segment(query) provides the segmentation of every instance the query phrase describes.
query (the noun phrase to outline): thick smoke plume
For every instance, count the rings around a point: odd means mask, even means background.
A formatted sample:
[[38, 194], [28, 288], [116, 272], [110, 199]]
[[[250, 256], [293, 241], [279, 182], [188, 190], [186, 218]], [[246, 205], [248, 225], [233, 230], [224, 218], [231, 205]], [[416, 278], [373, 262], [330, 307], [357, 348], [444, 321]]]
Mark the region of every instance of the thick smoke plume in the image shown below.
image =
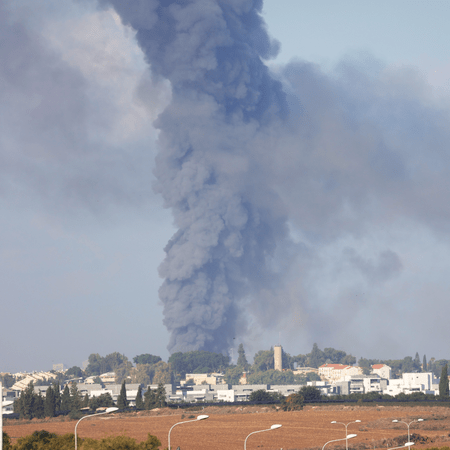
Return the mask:
[[137, 30], [136, 37], [150, 64], [153, 76], [169, 79], [172, 89], [172, 102], [157, 121], [160, 148], [155, 171], [158, 182], [157, 189], [173, 212], [178, 230], [166, 247], [166, 257], [160, 268], [160, 274], [165, 280], [160, 290], [160, 298], [164, 305], [165, 324], [171, 333], [169, 351], [200, 349], [215, 351], [227, 351], [237, 333], [242, 335], [246, 322], [238, 318], [244, 314], [240, 307], [246, 296], [276, 281], [270, 262], [279, 241], [287, 238], [286, 218], [283, 206], [277, 195], [267, 184], [262, 171], [258, 170], [258, 150], [254, 148], [256, 135], [261, 129], [283, 119], [286, 114], [286, 101], [279, 82], [272, 79], [262, 60], [276, 55], [277, 45], [269, 39], [260, 15], [262, 0], [131, 1], [127, 2], [111, 0], [123, 21]]
[[[234, 338], [249, 337], [261, 347], [261, 330], [283, 330], [284, 337], [305, 343], [302, 352], [308, 352], [313, 342], [353, 352], [354, 345], [381, 358], [379, 351], [416, 338], [415, 351], [423, 351], [419, 336], [411, 337], [407, 324], [426, 321], [425, 327], [444, 326], [444, 316], [423, 315], [423, 299], [432, 298], [446, 309], [449, 284], [436, 252], [442, 251], [442, 236], [448, 241], [450, 209], [448, 104], [435, 98], [426, 83], [413, 69], [388, 67], [366, 55], [342, 61], [332, 73], [324, 74], [314, 65], [295, 60], [284, 67], [275, 67], [276, 76], [270, 74], [264, 62], [277, 54], [277, 45], [269, 39], [260, 15], [263, 2], [246, 0], [103, 1], [115, 8], [124, 23], [136, 29], [136, 38], [146, 56], [155, 81], [169, 80], [173, 99], [155, 123], [159, 131], [159, 150], [155, 170], [157, 189], [173, 212], [177, 231], [167, 246], [160, 273], [165, 280], [160, 291], [166, 325], [171, 333], [170, 351], [200, 349], [227, 351]], [[404, 338], [393, 343], [389, 331], [402, 327]]]

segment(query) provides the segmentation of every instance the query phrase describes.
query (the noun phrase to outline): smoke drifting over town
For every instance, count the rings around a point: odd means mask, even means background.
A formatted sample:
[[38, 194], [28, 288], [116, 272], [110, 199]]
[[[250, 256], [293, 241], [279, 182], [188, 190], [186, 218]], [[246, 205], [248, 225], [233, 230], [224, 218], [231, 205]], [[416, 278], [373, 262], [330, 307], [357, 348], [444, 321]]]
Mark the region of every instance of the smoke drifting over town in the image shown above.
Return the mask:
[[[163, 77], [171, 82], [172, 101], [155, 123], [160, 132], [156, 167], [157, 189], [173, 213], [178, 230], [166, 247], [166, 256], [159, 273], [165, 280], [159, 292], [164, 306], [165, 325], [171, 331], [170, 350], [204, 349], [225, 352], [232, 344], [232, 339], [250, 324], [244, 319], [249, 311], [265, 327], [271, 323], [277, 327], [295, 309], [301, 317], [299, 327], [307, 321], [326, 323], [310, 292], [305, 295], [302, 288], [289, 300], [292, 282], [287, 275], [297, 263], [300, 267], [290, 275], [298, 280], [310, 272], [311, 258], [317, 260], [315, 242], [336, 242], [346, 236], [361, 236], [373, 225], [383, 226], [404, 218], [436, 227], [448, 213], [435, 205], [435, 197], [448, 188], [447, 164], [440, 163], [448, 143], [447, 114], [421, 102], [420, 82], [410, 73], [385, 73], [371, 79], [359, 61], [344, 61], [338, 69], [337, 79], [329, 79], [309, 64], [294, 61], [275, 75], [270, 75], [264, 62], [276, 55], [277, 45], [269, 36], [261, 16], [262, 1], [134, 1], [126, 3], [110, 0], [124, 22], [137, 30], [136, 38], [146, 56], [155, 78]], [[342, 261], [359, 273], [362, 283], [379, 286], [400, 275], [403, 265], [399, 254], [387, 247], [381, 247], [374, 257], [349, 246], [342, 249]], [[296, 248], [288, 230], [289, 221], [303, 236]], [[347, 314], [364, 308], [364, 300], [348, 304]], [[365, 63], [376, 66], [376, 60]]]
[[[32, 36], [34, 28], [6, 21], [8, 2], [0, 2], [5, 12], [0, 34], [15, 37], [16, 54], [3, 47], [0, 73], [4, 103], [12, 105], [9, 131], [3, 135], [1, 192], [4, 198], [17, 194], [17, 187], [36, 191], [53, 210], [74, 204], [101, 216], [110, 205], [124, 209], [158, 208], [152, 189], [161, 197], [172, 215], [176, 231], [165, 247], [165, 257], [158, 270], [163, 282], [159, 291], [166, 327], [170, 333], [169, 351], [207, 350], [227, 353], [238, 341], [258, 350], [281, 333], [282, 341], [308, 343], [301, 351], [309, 351], [312, 342], [378, 358], [373, 350], [388, 345], [393, 352], [405, 348], [399, 340], [393, 343], [391, 330], [413, 341], [405, 352], [423, 351], [419, 337], [411, 336], [407, 324], [420, 320], [424, 331], [444, 325], [446, 314], [424, 314], [426, 300], [448, 310], [446, 295], [448, 288], [450, 212], [449, 106], [447, 97], [437, 98], [417, 71], [404, 67], [388, 67], [366, 53], [346, 57], [330, 73], [299, 59], [282, 66], [271, 62], [280, 48], [262, 20], [263, 0], [94, 0], [80, 2], [99, 9], [91, 14], [117, 14], [125, 31], [118, 41], [137, 43], [146, 60], [148, 75], [137, 80], [128, 73], [135, 105], [125, 118], [118, 99], [108, 99], [105, 88], [88, 82], [93, 75], [75, 68]], [[42, 113], [31, 113], [16, 99], [30, 92]], [[61, 115], [56, 97], [55, 84], [66, 95], [66, 115]], [[14, 134], [15, 114], [24, 116], [27, 132]], [[8, 141], [28, 149], [10, 157]], [[31, 78], [40, 71], [54, 78], [52, 87], [43, 84], [47, 76]], [[127, 137], [117, 138], [111, 130], [127, 128]], [[112, 91], [120, 89], [111, 76]], [[123, 68], [134, 61], [119, 61]], [[103, 135], [93, 140], [94, 129]]]

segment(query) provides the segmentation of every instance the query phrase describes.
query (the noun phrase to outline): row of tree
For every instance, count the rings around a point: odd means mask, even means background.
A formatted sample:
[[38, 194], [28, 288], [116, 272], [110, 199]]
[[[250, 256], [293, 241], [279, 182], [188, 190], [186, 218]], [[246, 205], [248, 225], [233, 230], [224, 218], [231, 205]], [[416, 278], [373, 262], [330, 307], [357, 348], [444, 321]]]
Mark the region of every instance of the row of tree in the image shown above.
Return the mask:
[[90, 399], [87, 395], [83, 397], [78, 391], [76, 383], [70, 385], [66, 384], [61, 394], [59, 383], [55, 383], [47, 388], [45, 396], [40, 393], [35, 393], [34, 384], [30, 383], [26, 389], [22, 391], [20, 396], [14, 403], [14, 412], [19, 414], [20, 418], [30, 419], [34, 418], [53, 417], [61, 413], [70, 414], [77, 417], [81, 408], [88, 407], [94, 410], [102, 406], [110, 406], [115, 405], [109, 393]]
[[[57, 383], [47, 388], [45, 396], [35, 392], [33, 383], [30, 383], [26, 389], [22, 391], [20, 397], [14, 402], [14, 412], [19, 414], [20, 418], [30, 419], [34, 418], [53, 417], [60, 414], [70, 414], [71, 418], [81, 417], [80, 412], [81, 408], [88, 408], [93, 411], [101, 407], [105, 407], [116, 406], [109, 392], [89, 398], [87, 393], [84, 397], [80, 394], [76, 383], [66, 384], [61, 394], [60, 387]], [[156, 390], [148, 389], [142, 396], [142, 387], [139, 386], [136, 398], [136, 408], [148, 410], [165, 406], [166, 391], [163, 384], [160, 384]], [[119, 409], [126, 409], [130, 403], [127, 398], [125, 382], [123, 381], [116, 405]]]

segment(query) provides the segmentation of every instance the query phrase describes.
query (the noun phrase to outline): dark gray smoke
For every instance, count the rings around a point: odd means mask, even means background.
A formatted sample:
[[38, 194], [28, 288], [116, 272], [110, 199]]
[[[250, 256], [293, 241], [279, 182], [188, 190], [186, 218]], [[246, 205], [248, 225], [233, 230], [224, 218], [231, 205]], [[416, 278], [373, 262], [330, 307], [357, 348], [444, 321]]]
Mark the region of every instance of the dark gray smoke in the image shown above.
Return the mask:
[[[159, 270], [164, 282], [159, 294], [164, 306], [165, 324], [171, 333], [170, 351], [200, 349], [226, 351], [234, 337], [246, 336], [257, 343], [256, 350], [271, 343], [263, 340], [269, 329], [280, 330], [294, 342], [308, 342], [301, 351], [308, 352], [313, 342], [353, 352], [354, 346], [374, 351], [411, 341], [408, 324], [425, 320], [430, 328], [439, 317], [424, 316], [422, 302], [429, 294], [447, 309], [447, 277], [434, 269], [441, 264], [430, 249], [439, 250], [438, 240], [449, 233], [450, 160], [448, 150], [450, 141], [448, 105], [437, 103], [415, 71], [390, 69], [366, 55], [342, 61], [334, 72], [326, 75], [313, 65], [298, 60], [278, 69], [276, 77], [270, 74], [263, 61], [275, 56], [278, 46], [269, 39], [260, 15], [262, 2], [246, 0], [182, 0], [176, 1], [102, 0], [114, 6], [124, 23], [133, 27], [156, 80], [165, 79], [171, 82], [172, 100], [155, 124], [159, 130], [159, 152], [156, 162], [157, 189], [172, 210], [178, 231], [166, 247], [167, 255]], [[393, 329], [404, 334], [394, 344], [390, 333]], [[422, 351], [420, 337], [415, 335], [417, 350]], [[427, 263], [419, 265], [427, 248]]]
[[280, 83], [271, 78], [263, 61], [277, 54], [277, 45], [268, 38], [261, 15], [262, 0], [128, 1], [110, 0], [123, 21], [137, 30], [137, 40], [148, 59], [154, 76], [167, 78], [172, 84], [172, 102], [155, 124], [160, 131], [159, 143], [160, 149], [156, 165], [157, 189], [173, 212], [178, 231], [166, 246], [166, 257], [160, 268], [160, 274], [165, 280], [160, 290], [160, 298], [164, 305], [165, 324], [172, 334], [169, 346], [170, 351], [200, 349], [226, 352], [237, 333], [242, 334], [246, 323], [238, 318], [244, 314], [239, 308], [246, 296], [275, 283], [276, 278], [270, 262], [279, 241], [287, 238], [286, 215], [279, 197], [266, 183], [262, 171], [258, 171], [258, 149], [252, 148], [262, 126], [266, 127], [286, 116], [286, 102]]

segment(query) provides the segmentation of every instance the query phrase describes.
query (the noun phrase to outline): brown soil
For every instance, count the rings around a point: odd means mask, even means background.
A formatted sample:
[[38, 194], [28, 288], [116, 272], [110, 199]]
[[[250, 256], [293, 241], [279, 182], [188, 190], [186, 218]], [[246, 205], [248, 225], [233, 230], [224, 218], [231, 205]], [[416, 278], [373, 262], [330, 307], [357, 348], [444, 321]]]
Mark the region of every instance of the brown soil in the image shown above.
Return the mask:
[[[345, 437], [345, 427], [340, 424], [331, 424], [331, 421], [346, 423], [359, 419], [362, 423], [353, 423], [348, 426], [348, 433], [356, 433], [357, 437], [348, 441], [350, 450], [374, 449], [385, 449], [403, 445], [407, 440], [407, 426], [401, 423], [391, 423], [394, 418], [408, 423], [417, 418], [424, 418], [424, 422], [411, 424], [410, 432], [416, 448], [440, 447], [450, 445], [450, 409], [444, 407], [356, 406], [329, 406], [305, 407], [303, 411], [285, 412], [267, 407], [206, 407], [205, 409], [175, 410], [164, 409], [125, 414], [112, 414], [84, 419], [77, 428], [78, 436], [82, 438], [90, 437], [96, 439], [113, 435], [128, 435], [139, 441], [146, 440], [148, 432], [161, 440], [163, 449], [167, 447], [169, 429], [177, 422], [192, 420], [199, 414], [208, 414], [210, 419], [177, 426], [171, 431], [171, 447], [175, 450], [178, 446], [183, 450], [219, 450], [242, 449], [246, 437], [254, 431], [267, 429], [274, 424], [282, 424], [282, 428], [250, 436], [247, 442], [247, 449], [263, 448], [267, 450], [278, 449], [321, 449], [326, 442]], [[5, 420], [3, 428], [15, 442], [18, 437], [25, 436], [37, 430], [45, 430], [59, 434], [73, 433], [77, 421], [56, 419], [24, 421]], [[345, 449], [345, 441], [327, 444], [327, 449]]]

